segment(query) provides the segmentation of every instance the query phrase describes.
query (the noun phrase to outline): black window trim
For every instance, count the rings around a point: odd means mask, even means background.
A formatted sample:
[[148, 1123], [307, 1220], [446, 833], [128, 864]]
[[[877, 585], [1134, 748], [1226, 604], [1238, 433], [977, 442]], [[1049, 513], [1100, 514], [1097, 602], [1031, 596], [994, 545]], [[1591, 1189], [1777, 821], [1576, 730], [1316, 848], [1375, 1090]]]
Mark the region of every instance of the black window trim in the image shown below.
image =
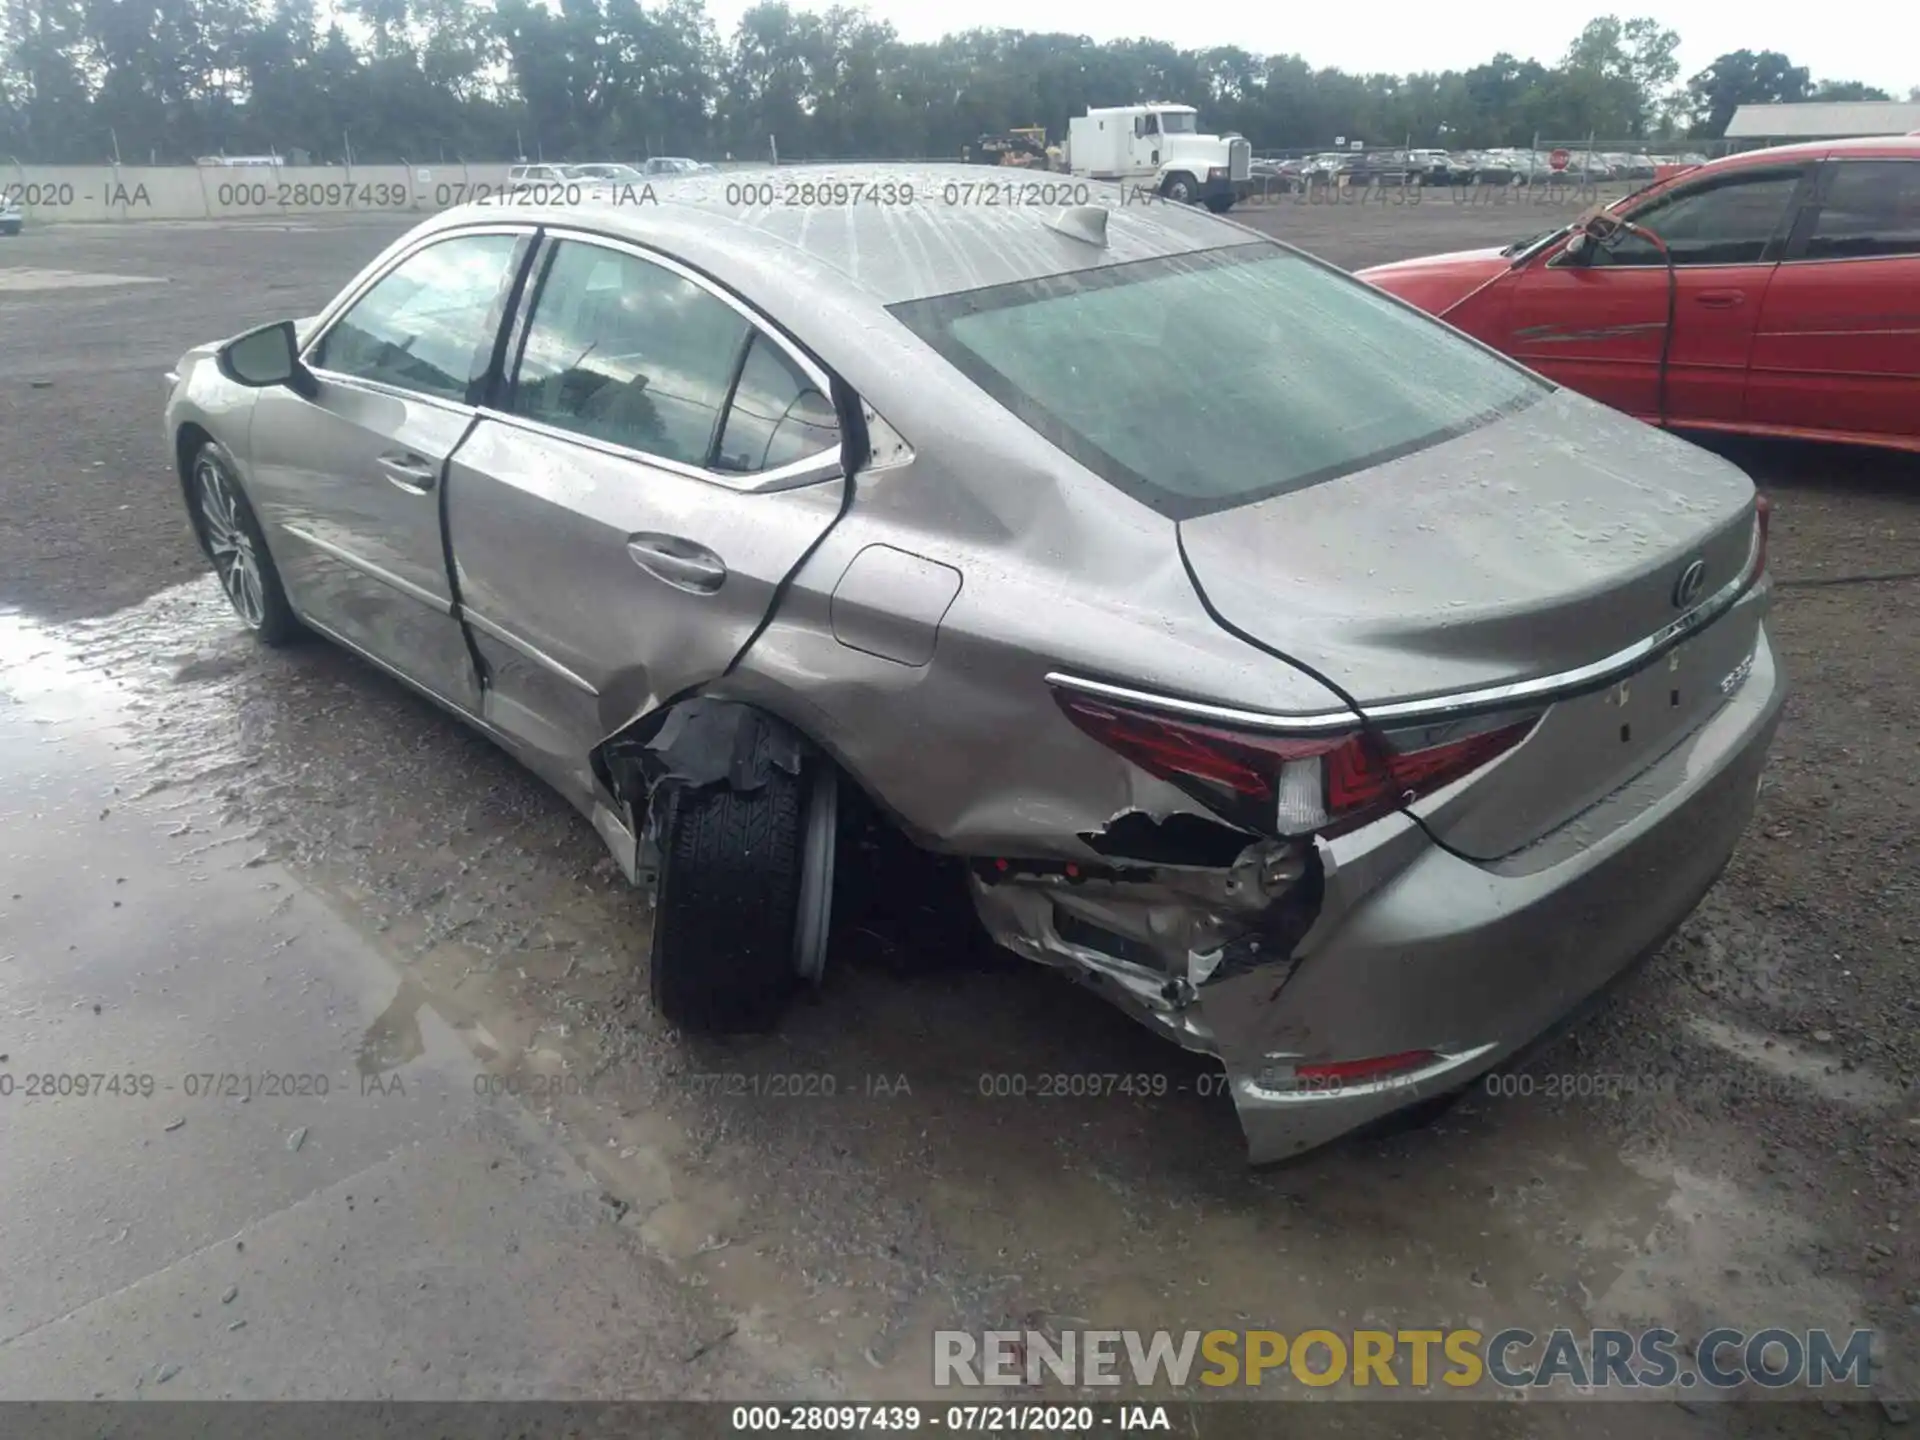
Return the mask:
[[502, 424], [745, 493], [768, 493], [844, 477], [847, 469], [844, 460], [848, 438], [843, 420], [841, 439], [831, 447], [776, 468], [756, 473], [723, 471], [684, 462], [533, 419], [507, 409], [527, 340], [530, 323], [561, 241], [570, 241], [620, 253], [663, 268], [723, 302], [746, 322], [747, 334], [735, 357], [725, 403], [717, 413], [706, 459], [711, 460], [754, 336], [766, 336], [832, 402], [838, 391], [828, 370], [767, 317], [725, 287], [671, 255], [645, 245], [593, 231], [562, 226], [545, 226], [531, 281], [523, 287], [514, 313], [501, 371], [478, 410], [481, 415]]
[[1889, 255], [1861, 256], [1809, 256], [1805, 254], [1833, 185], [1843, 166], [1876, 163], [1920, 165], [1920, 155], [1863, 153], [1828, 156], [1818, 164], [1819, 174], [1811, 190], [1804, 199], [1780, 263], [1798, 265], [1865, 264], [1904, 260], [1910, 262], [1920, 256], [1920, 250]]
[[[335, 384], [432, 406], [452, 413], [472, 416], [480, 409], [493, 384], [493, 371], [500, 359], [500, 338], [509, 305], [513, 303], [539, 228], [535, 225], [495, 223], [453, 227], [433, 232], [391, 256], [388, 262], [369, 269], [322, 312], [311, 334], [300, 348], [300, 361], [317, 376]], [[312, 357], [339, 323], [370, 291], [414, 257], [435, 245], [449, 240], [497, 234], [515, 236], [517, 244], [488, 313], [491, 337], [488, 372], [470, 384], [466, 400], [455, 400], [389, 382], [333, 370], [312, 363]]]

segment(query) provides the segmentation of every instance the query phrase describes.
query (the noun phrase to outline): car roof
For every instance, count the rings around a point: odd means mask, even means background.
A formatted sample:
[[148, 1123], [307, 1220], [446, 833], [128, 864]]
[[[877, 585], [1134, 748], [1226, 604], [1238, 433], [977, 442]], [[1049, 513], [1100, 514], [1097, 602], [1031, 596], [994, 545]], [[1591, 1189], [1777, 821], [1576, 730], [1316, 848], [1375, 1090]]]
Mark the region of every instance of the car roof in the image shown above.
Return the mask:
[[1717, 168], [1757, 162], [1766, 163], [1819, 159], [1834, 153], [1846, 154], [1850, 152], [1895, 155], [1920, 158], [1920, 137], [1890, 135], [1796, 142], [1790, 144], [1734, 153], [1705, 163]]
[[[450, 209], [421, 228], [423, 232], [505, 219], [571, 226], [659, 248], [778, 311], [781, 294], [794, 298], [821, 284], [881, 305], [1241, 243], [1256, 243], [1263, 237], [1201, 210], [1112, 184], [1047, 173], [1005, 171], [957, 164], [925, 166], [865, 164], [694, 173], [616, 189], [610, 196], [567, 206], [475, 203]], [[1105, 246], [1061, 235], [1046, 223], [1081, 198], [1108, 209]]]

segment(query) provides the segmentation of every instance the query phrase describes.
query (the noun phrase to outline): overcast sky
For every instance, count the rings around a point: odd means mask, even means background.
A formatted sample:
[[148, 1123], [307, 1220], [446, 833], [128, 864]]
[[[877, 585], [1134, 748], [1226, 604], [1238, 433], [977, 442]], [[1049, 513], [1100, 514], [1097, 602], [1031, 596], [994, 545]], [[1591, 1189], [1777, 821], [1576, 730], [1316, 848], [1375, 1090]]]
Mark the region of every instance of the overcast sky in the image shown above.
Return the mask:
[[[1193, 49], [1233, 43], [1255, 53], [1298, 53], [1314, 66], [1397, 73], [1470, 67], [1502, 51], [1552, 64], [1590, 16], [1584, 8], [1540, 0], [1500, 7], [1379, 0], [1368, 4], [1174, 3], [1156, 0], [976, 0], [950, 7], [921, 0], [867, 0], [867, 12], [891, 23], [906, 41], [928, 41], [956, 28], [989, 27], [1086, 34], [1097, 41], [1145, 36]], [[1748, 0], [1663, 0], [1659, 6], [1619, 8], [1622, 19], [1650, 12], [1680, 35], [1681, 80], [1706, 67], [1717, 55], [1737, 49], [1780, 50], [1819, 79], [1854, 79], [1874, 84], [1901, 100], [1920, 79], [1920, 5], [1913, 0], [1765, 3]], [[724, 38], [729, 35], [749, 0], [707, 0], [707, 8]], [[797, 10], [827, 7], [795, 0]]]

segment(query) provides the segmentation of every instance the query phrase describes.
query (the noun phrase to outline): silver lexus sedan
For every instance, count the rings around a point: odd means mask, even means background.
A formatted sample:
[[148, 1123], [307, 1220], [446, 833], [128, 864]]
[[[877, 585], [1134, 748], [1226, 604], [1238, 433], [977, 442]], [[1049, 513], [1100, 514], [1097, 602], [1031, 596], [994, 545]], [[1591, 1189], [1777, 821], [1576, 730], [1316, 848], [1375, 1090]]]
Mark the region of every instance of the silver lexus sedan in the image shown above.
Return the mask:
[[655, 884], [649, 987], [662, 1013], [689, 1028], [764, 1028], [825, 963], [839, 835], [857, 805], [949, 863], [1000, 945], [1072, 975], [1182, 1046], [1219, 1057], [1256, 1162], [1286, 1158], [1416, 1102], [1444, 1098], [1532, 1042], [1664, 940], [1711, 885], [1746, 825], [1784, 691], [1767, 635], [1766, 508], [1733, 464], [1555, 386], [1338, 270], [1223, 218], [1095, 186], [1090, 205], [1021, 204], [1023, 184], [985, 201], [977, 170], [857, 168], [687, 178], [631, 204], [466, 206], [429, 219], [378, 256], [322, 313], [191, 350], [179, 363], [165, 424], [193, 525], [241, 619], [268, 645], [316, 631], [402, 678], [516, 754], [586, 814], [631, 880]]

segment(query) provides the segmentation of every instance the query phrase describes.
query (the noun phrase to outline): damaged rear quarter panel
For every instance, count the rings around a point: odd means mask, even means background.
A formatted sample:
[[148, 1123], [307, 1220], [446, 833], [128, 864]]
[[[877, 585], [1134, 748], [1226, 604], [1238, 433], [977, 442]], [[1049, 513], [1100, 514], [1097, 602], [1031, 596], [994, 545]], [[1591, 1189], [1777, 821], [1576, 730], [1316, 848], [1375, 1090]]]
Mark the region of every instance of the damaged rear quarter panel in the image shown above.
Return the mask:
[[[1044, 676], [1056, 668], [1255, 707], [1322, 711], [1340, 703], [1316, 681], [1231, 636], [1208, 618], [1180, 563], [1174, 525], [1083, 470], [928, 352], [932, 370], [914, 370], [915, 384], [867, 397], [914, 447], [910, 463], [858, 476], [852, 506], [798, 573], [772, 622], [713, 693], [751, 701], [787, 718], [834, 756], [918, 842], [952, 854], [1098, 858], [1081, 837], [1128, 811], [1213, 818], [1195, 801], [1092, 741], [1060, 714]], [[841, 640], [852, 617], [829, 597], [856, 557], [878, 544], [957, 570], [961, 580], [926, 664], [910, 665], [854, 648]]]

